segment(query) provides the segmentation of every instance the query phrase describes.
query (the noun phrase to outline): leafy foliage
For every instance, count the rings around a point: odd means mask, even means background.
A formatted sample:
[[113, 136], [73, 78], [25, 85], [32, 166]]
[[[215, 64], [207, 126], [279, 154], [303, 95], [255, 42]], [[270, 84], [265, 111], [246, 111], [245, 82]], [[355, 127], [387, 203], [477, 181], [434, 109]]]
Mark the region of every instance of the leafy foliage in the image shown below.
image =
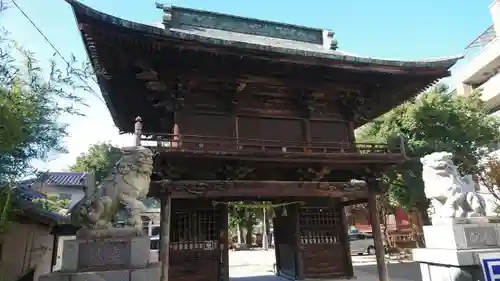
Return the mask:
[[[38, 62], [34, 53], [10, 39], [9, 34], [6, 30], [0, 28], [0, 194], [0, 233], [4, 231], [14, 210], [12, 203], [12, 187], [19, 178], [33, 172], [32, 160], [38, 159], [45, 160], [50, 153], [66, 152], [63, 143], [63, 139], [67, 134], [67, 125], [60, 121], [62, 116], [80, 114], [77, 109], [80, 105], [85, 105], [84, 100], [75, 93], [94, 92], [84, 78], [93, 74], [86, 68], [79, 69], [77, 60], [73, 57], [64, 64], [62, 68], [57, 65], [55, 60], [51, 60], [46, 64]], [[5, 2], [0, 0], [0, 14], [6, 10]]]
[[358, 138], [362, 141], [370, 141], [387, 142], [396, 136], [402, 136], [405, 141], [406, 154], [411, 159], [386, 174], [385, 180], [389, 185], [388, 198], [392, 205], [400, 206], [407, 210], [417, 206], [422, 212], [428, 208], [428, 202], [425, 197], [421, 175], [422, 169], [420, 157], [436, 151], [446, 151], [454, 153], [457, 165], [462, 172], [475, 172], [479, 159], [485, 155], [483, 147], [499, 136], [499, 120], [488, 115], [478, 93], [468, 96], [460, 96], [448, 94], [448, 88], [443, 85], [437, 85], [413, 100], [405, 103], [362, 128]]
[[487, 188], [487, 189], [492, 195], [495, 200], [496, 206], [496, 213], [499, 213], [500, 209], [500, 161], [497, 153], [492, 155], [488, 155], [483, 162], [479, 164], [480, 169], [478, 173], [479, 183], [483, 186]]
[[76, 172], [94, 172], [97, 182], [100, 182], [108, 173], [113, 167], [123, 154], [120, 149], [108, 143], [98, 143], [91, 146], [87, 152], [77, 157], [76, 162], [73, 166], [70, 167], [71, 171]]
[[61, 200], [58, 195], [48, 195], [44, 198], [37, 198], [33, 200], [33, 202], [38, 204], [44, 209], [48, 211], [57, 213], [68, 209], [70, 202], [69, 200]]
[[84, 104], [84, 100], [75, 94], [80, 90], [88, 90], [87, 86], [76, 82], [78, 77], [74, 65], [78, 62], [74, 59], [63, 69], [58, 68], [54, 60], [49, 62], [49, 67], [44, 69], [36, 59], [34, 53], [11, 41], [4, 34], [0, 39], [0, 183], [10, 181], [26, 173], [30, 167], [30, 162], [35, 159], [44, 159], [52, 152], [58, 153], [65, 152], [62, 140], [67, 134], [67, 124], [60, 123], [61, 116], [79, 114], [76, 106]]

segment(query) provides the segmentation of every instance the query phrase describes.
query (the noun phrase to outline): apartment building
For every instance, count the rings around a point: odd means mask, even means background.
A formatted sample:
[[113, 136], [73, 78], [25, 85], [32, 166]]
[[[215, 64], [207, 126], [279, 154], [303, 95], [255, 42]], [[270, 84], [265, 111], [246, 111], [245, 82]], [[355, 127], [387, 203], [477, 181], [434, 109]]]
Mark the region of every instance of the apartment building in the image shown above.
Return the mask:
[[[457, 94], [467, 95], [477, 90], [481, 90], [481, 96], [491, 114], [500, 115], [500, 0], [494, 0], [489, 7], [492, 20], [492, 25], [483, 32], [466, 47], [468, 54], [466, 57], [466, 61], [454, 74], [458, 84], [456, 88]], [[487, 208], [488, 215], [496, 215], [495, 209], [499, 203], [484, 186], [479, 185], [479, 193], [488, 201]], [[490, 147], [492, 154], [500, 155], [500, 143], [492, 143]]]
[[468, 45], [467, 49], [476, 51], [477, 52], [456, 74], [458, 82], [457, 89], [457, 94], [469, 94], [476, 90], [482, 90], [482, 97], [485, 102], [488, 109], [493, 114], [500, 114], [500, 22], [500, 0], [496, 0], [489, 6], [492, 19], [492, 25], [488, 28]]

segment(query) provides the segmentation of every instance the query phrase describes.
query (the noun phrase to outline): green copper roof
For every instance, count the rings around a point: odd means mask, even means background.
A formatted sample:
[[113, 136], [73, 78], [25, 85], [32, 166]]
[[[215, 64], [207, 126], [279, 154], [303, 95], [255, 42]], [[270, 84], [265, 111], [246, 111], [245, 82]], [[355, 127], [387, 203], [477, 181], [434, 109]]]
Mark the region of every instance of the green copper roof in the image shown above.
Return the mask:
[[164, 21], [165, 29], [129, 21], [100, 12], [82, 4], [76, 0], [65, 0], [72, 5], [76, 16], [83, 15], [93, 19], [146, 34], [157, 35], [180, 39], [196, 41], [203, 43], [273, 52], [294, 56], [312, 57], [325, 60], [351, 62], [355, 64], [371, 64], [390, 67], [417, 68], [441, 68], [448, 69], [464, 56], [455, 56], [435, 59], [407, 61], [382, 59], [358, 56], [336, 50], [336, 44], [333, 38], [333, 32], [326, 30], [259, 20], [186, 8], [174, 7], [160, 7], [165, 11]]

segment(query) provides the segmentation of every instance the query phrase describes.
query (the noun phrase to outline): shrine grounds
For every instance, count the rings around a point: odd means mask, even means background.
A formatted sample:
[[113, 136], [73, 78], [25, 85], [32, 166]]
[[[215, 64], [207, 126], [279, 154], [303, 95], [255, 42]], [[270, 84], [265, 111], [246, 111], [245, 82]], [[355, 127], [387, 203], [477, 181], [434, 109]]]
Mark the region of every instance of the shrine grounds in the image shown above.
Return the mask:
[[[274, 276], [273, 265], [275, 261], [274, 256], [274, 249], [266, 251], [262, 250], [244, 251], [229, 252], [229, 261], [231, 281], [276, 281], [287, 280], [280, 277]], [[389, 277], [391, 281], [422, 281], [421, 277], [420, 268], [418, 263], [400, 263], [397, 262], [388, 264]], [[354, 274], [359, 281], [369, 281], [378, 279], [375, 256], [368, 256], [353, 256]]]

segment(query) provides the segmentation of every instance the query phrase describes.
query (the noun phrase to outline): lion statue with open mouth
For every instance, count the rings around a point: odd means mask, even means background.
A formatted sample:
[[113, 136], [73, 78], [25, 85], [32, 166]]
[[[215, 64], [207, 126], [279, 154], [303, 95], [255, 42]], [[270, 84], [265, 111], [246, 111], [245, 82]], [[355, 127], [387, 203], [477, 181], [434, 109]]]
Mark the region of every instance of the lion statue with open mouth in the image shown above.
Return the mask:
[[142, 224], [141, 215], [146, 209], [142, 201], [146, 196], [149, 190], [150, 180], [153, 168], [153, 158], [154, 154], [151, 149], [143, 147], [129, 147], [121, 149], [123, 154], [121, 158], [110, 172], [101, 182], [95, 190], [88, 191], [85, 197], [76, 204], [71, 210], [71, 217], [73, 224], [82, 227], [82, 230], [108, 230], [113, 228], [112, 221], [118, 213], [123, 211], [127, 214], [125, 222], [126, 226], [136, 229], [137, 233], [142, 233]]
[[485, 200], [476, 191], [476, 184], [471, 175], [460, 176], [457, 167], [452, 161], [453, 155], [448, 152], [435, 152], [422, 157], [420, 160], [423, 166], [422, 178], [425, 186], [424, 190], [427, 198], [430, 199], [435, 211], [434, 217], [439, 218], [451, 218], [460, 217], [464, 218], [486, 216], [485, 207]]

